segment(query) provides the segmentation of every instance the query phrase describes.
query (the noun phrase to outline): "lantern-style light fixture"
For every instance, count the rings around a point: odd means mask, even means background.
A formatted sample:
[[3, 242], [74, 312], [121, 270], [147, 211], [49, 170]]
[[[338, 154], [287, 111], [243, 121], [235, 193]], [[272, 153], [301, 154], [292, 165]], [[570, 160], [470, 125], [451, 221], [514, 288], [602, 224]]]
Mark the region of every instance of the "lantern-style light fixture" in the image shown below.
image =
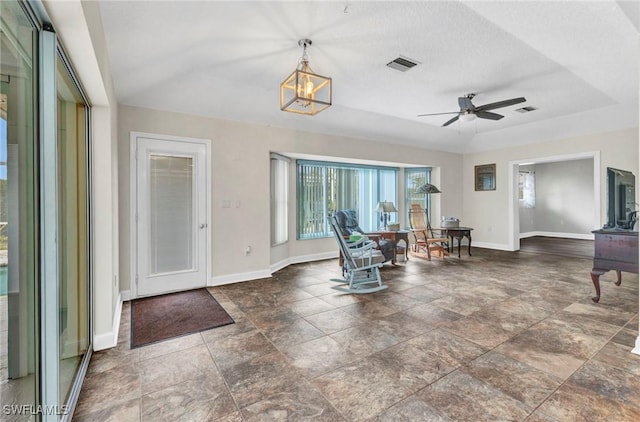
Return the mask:
[[303, 54], [297, 68], [286, 80], [281, 83], [280, 90], [280, 108], [284, 111], [309, 115], [314, 115], [328, 108], [332, 103], [332, 82], [331, 78], [315, 74], [309, 65], [307, 53], [307, 49], [313, 42], [309, 39], [302, 39], [297, 42], [303, 49]]

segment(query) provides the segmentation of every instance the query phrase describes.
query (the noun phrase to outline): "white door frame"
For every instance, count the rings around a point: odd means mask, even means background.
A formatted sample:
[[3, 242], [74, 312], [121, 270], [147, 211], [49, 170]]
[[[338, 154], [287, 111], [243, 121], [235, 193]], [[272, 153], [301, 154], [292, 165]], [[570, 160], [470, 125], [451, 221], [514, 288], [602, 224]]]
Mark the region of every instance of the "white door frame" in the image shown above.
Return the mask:
[[130, 247], [130, 299], [134, 299], [138, 297], [138, 288], [136, 280], [136, 275], [138, 274], [137, 225], [136, 219], [137, 211], [137, 154], [138, 138], [150, 138], [160, 140], [195, 143], [204, 145], [206, 150], [205, 188], [206, 194], [205, 202], [206, 212], [206, 219], [208, 223], [206, 230], [206, 268], [205, 272], [206, 276], [205, 285], [209, 286], [212, 274], [212, 252], [211, 247], [212, 243], [211, 234], [212, 218], [211, 195], [211, 165], [212, 161], [211, 154], [211, 139], [206, 139], [192, 138], [133, 131], [130, 134], [130, 167], [129, 171], [130, 187], [130, 213], [129, 217]]
[[602, 204], [601, 197], [601, 183], [602, 173], [600, 168], [601, 164], [600, 151], [589, 151], [583, 152], [552, 156], [522, 159], [508, 162], [508, 169], [509, 173], [508, 184], [508, 189], [509, 221], [508, 228], [509, 242], [507, 250], [514, 251], [520, 250], [519, 206], [518, 197], [518, 181], [519, 165], [526, 163], [531, 164], [567, 161], [583, 159], [593, 159], [593, 178], [594, 206], [595, 213], [594, 220], [594, 229], [601, 227]]

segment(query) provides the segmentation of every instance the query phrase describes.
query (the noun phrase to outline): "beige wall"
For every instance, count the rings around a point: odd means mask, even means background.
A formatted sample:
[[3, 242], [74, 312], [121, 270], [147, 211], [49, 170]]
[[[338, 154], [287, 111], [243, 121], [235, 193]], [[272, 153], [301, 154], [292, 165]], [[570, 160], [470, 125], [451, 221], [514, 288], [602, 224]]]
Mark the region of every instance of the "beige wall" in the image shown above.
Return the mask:
[[[474, 228], [473, 241], [476, 245], [508, 250], [510, 238], [509, 225], [510, 220], [508, 188], [510, 175], [508, 165], [510, 161], [532, 161], [543, 158], [585, 153], [596, 151], [600, 154], [600, 197], [601, 227], [606, 221], [605, 199], [606, 195], [605, 182], [607, 166], [628, 170], [638, 176], [638, 127], [626, 130], [583, 136], [556, 141], [499, 150], [465, 154], [463, 160], [463, 208], [464, 212], [463, 223]], [[474, 165], [496, 163], [496, 190], [479, 192], [474, 191]]]
[[[128, 290], [131, 271], [130, 220], [130, 135], [131, 131], [196, 138], [210, 139], [212, 148], [212, 273], [214, 284], [268, 275], [272, 264], [285, 260], [336, 253], [335, 239], [306, 240], [302, 241], [295, 240], [295, 171], [291, 170], [289, 244], [271, 250], [269, 227], [269, 152], [304, 154], [331, 157], [436, 166], [441, 166], [441, 171], [434, 171], [434, 182], [438, 184], [440, 178], [447, 181], [439, 200], [442, 212], [452, 214], [462, 209], [462, 196], [454, 181], [461, 172], [461, 156], [456, 154], [395, 146], [388, 144], [283, 129], [126, 106], [120, 106], [118, 119], [119, 159], [120, 242], [121, 290]], [[231, 201], [231, 208], [222, 208], [222, 201]], [[249, 256], [245, 255], [246, 246], [251, 246], [252, 252]]]

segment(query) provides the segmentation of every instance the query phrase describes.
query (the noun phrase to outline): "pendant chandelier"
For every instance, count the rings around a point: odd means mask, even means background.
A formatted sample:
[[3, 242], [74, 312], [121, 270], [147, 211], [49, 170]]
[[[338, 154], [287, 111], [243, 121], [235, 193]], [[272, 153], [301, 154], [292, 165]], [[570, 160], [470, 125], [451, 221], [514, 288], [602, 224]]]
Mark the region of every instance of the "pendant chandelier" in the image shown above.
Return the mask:
[[303, 54], [297, 68], [286, 80], [281, 83], [280, 90], [280, 106], [281, 110], [300, 114], [314, 115], [324, 110], [330, 106], [332, 102], [332, 82], [331, 78], [315, 74], [309, 65], [309, 61], [307, 55], [307, 47], [311, 45], [312, 41], [308, 39], [302, 39], [297, 42], [299, 46], [303, 47]]

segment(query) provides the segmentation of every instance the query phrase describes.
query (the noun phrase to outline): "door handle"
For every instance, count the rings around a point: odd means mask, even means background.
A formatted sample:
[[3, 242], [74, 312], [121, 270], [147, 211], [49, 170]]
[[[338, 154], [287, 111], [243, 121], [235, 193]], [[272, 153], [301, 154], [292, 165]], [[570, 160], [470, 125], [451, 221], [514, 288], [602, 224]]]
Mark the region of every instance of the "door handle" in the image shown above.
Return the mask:
[[201, 223], [199, 226], [200, 229], [206, 228], [207, 226], [207, 224], [205, 223]]

